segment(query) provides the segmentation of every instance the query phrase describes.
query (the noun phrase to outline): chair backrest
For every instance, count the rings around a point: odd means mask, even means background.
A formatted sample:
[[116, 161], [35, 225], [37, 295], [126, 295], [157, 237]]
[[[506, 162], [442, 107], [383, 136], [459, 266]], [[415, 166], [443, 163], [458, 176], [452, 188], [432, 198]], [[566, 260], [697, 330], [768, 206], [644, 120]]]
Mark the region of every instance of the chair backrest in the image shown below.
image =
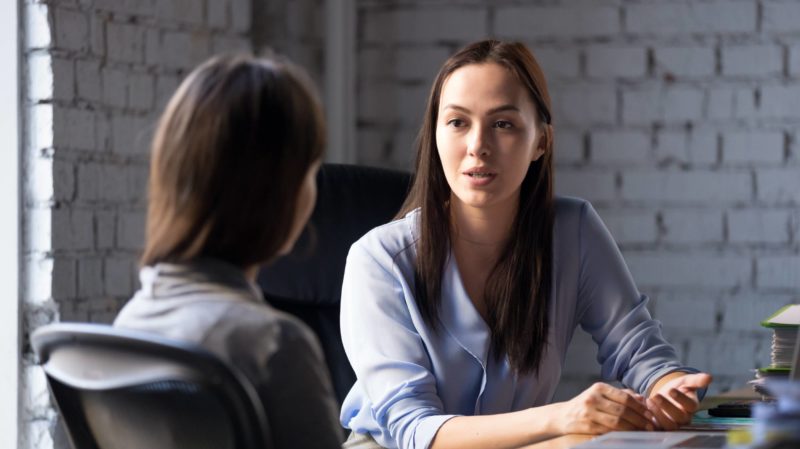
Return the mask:
[[304, 231], [291, 253], [260, 271], [258, 280], [268, 302], [277, 308], [293, 314], [308, 324], [316, 333], [321, 342], [337, 396], [340, 404], [356, 379], [344, 352], [339, 325], [339, 307], [345, 262], [350, 246], [372, 228], [389, 222], [399, 210], [410, 186], [411, 175], [404, 172], [361, 166], [338, 164], [324, 164], [317, 177], [318, 193], [317, 203], [310, 219], [310, 230]]
[[200, 347], [163, 338], [152, 334], [115, 328], [107, 325], [72, 323], [59, 323], [36, 329], [31, 338], [31, 343], [45, 372], [49, 387], [73, 447], [78, 449], [191, 448], [262, 449], [272, 447], [269, 428], [261, 401], [251, 382], [236, 369]]

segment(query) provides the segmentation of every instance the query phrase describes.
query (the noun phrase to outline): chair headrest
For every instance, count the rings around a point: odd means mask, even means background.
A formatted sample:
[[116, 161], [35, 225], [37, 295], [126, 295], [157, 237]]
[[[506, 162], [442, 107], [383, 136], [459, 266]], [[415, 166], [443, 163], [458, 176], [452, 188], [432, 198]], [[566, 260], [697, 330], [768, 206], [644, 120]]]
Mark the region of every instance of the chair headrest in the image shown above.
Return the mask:
[[301, 303], [335, 305], [339, 303], [345, 262], [350, 246], [372, 228], [391, 221], [404, 201], [412, 176], [405, 172], [362, 166], [338, 164], [324, 164], [320, 170], [317, 178], [318, 198], [308, 226], [299, 239], [291, 253], [261, 270], [257, 280], [267, 297], [288, 298]]

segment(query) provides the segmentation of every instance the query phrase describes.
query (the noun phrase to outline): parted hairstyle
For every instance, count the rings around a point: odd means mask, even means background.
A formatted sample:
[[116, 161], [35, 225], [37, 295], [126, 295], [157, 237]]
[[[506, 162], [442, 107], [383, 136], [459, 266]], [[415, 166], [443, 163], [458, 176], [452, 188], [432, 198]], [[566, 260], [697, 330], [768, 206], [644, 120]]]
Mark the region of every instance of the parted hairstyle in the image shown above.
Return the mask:
[[552, 153], [553, 135], [551, 104], [543, 72], [531, 52], [522, 43], [485, 40], [464, 47], [445, 62], [436, 77], [429, 95], [422, 126], [417, 139], [416, 169], [411, 189], [398, 218], [417, 208], [421, 209], [420, 234], [416, 243], [417, 255], [415, 270], [415, 300], [428, 326], [437, 330], [441, 299], [442, 274], [449, 255], [451, 224], [449, 206], [451, 191], [444, 174], [435, 139], [441, 93], [444, 84], [453, 72], [466, 65], [492, 63], [507, 68], [525, 88], [537, 111], [537, 123], [543, 136], [540, 144], [545, 153], [536, 161], [531, 163], [521, 186], [518, 209], [509, 238], [487, 280], [483, 294], [488, 312], [487, 323], [491, 331], [492, 353], [499, 359], [507, 355], [510, 364], [517, 373], [537, 373], [546, 348], [549, 325], [548, 306], [552, 281], [552, 246], [554, 214]]
[[324, 121], [319, 100], [304, 72], [289, 62], [274, 56], [261, 58], [246, 55], [215, 56], [191, 72], [173, 95], [160, 119], [152, 142], [145, 249], [141, 261], [144, 266], [163, 262], [185, 262], [197, 257], [214, 257], [242, 267], [265, 262], [275, 257], [290, 235], [299, 191], [309, 167], [322, 156], [325, 143]]

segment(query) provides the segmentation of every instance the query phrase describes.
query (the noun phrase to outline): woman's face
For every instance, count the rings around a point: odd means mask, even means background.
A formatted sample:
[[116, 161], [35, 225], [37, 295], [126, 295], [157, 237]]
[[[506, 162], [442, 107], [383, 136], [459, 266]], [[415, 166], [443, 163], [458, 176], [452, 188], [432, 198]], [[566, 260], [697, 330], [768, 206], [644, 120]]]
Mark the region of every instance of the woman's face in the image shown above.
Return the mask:
[[490, 208], [503, 205], [516, 205], [522, 183], [531, 162], [541, 157], [544, 151], [539, 146], [541, 134], [537, 122], [537, 112], [528, 92], [511, 71], [496, 63], [469, 64], [456, 70], [446, 79], [441, 92], [436, 129], [436, 143], [443, 170], [451, 190], [451, 202], [460, 202], [462, 206], [474, 208]]
[[293, 223], [287, 239], [280, 251], [278, 255], [284, 255], [290, 252], [306, 224], [313, 210], [317, 196], [316, 176], [320, 166], [320, 161], [318, 160], [311, 165], [306, 173], [299, 190]]

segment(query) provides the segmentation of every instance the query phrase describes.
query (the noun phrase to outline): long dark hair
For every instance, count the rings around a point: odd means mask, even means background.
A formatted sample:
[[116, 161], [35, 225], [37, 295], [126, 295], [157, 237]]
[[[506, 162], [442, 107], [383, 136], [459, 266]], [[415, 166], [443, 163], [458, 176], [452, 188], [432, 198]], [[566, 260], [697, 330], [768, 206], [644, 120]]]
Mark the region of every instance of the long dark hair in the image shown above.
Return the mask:
[[550, 100], [543, 72], [532, 54], [523, 44], [486, 40], [466, 46], [448, 59], [438, 73], [429, 95], [422, 127], [418, 136], [415, 177], [409, 195], [398, 217], [420, 207], [421, 216], [415, 272], [415, 300], [427, 324], [436, 330], [441, 300], [441, 280], [449, 252], [451, 224], [449, 210], [450, 189], [444, 174], [435, 139], [441, 90], [446, 80], [457, 69], [470, 64], [496, 63], [510, 70], [528, 91], [539, 115], [538, 122], [543, 134], [544, 155], [530, 165], [521, 186], [519, 205], [510, 236], [486, 282], [483, 296], [488, 309], [487, 323], [491, 331], [493, 353], [497, 359], [505, 355], [517, 373], [537, 373], [546, 348], [549, 325], [548, 306], [552, 281], [552, 240], [554, 215], [552, 155], [553, 135]]
[[297, 198], [307, 170], [323, 155], [325, 137], [324, 120], [320, 104], [309, 80], [301, 69], [278, 57], [260, 58], [244, 55], [214, 57], [191, 72], [173, 96], [160, 119], [152, 144], [145, 248], [141, 263], [147, 265], [163, 262], [185, 262], [199, 256], [215, 257], [241, 267], [264, 262], [274, 257], [289, 237], [295, 214]]

